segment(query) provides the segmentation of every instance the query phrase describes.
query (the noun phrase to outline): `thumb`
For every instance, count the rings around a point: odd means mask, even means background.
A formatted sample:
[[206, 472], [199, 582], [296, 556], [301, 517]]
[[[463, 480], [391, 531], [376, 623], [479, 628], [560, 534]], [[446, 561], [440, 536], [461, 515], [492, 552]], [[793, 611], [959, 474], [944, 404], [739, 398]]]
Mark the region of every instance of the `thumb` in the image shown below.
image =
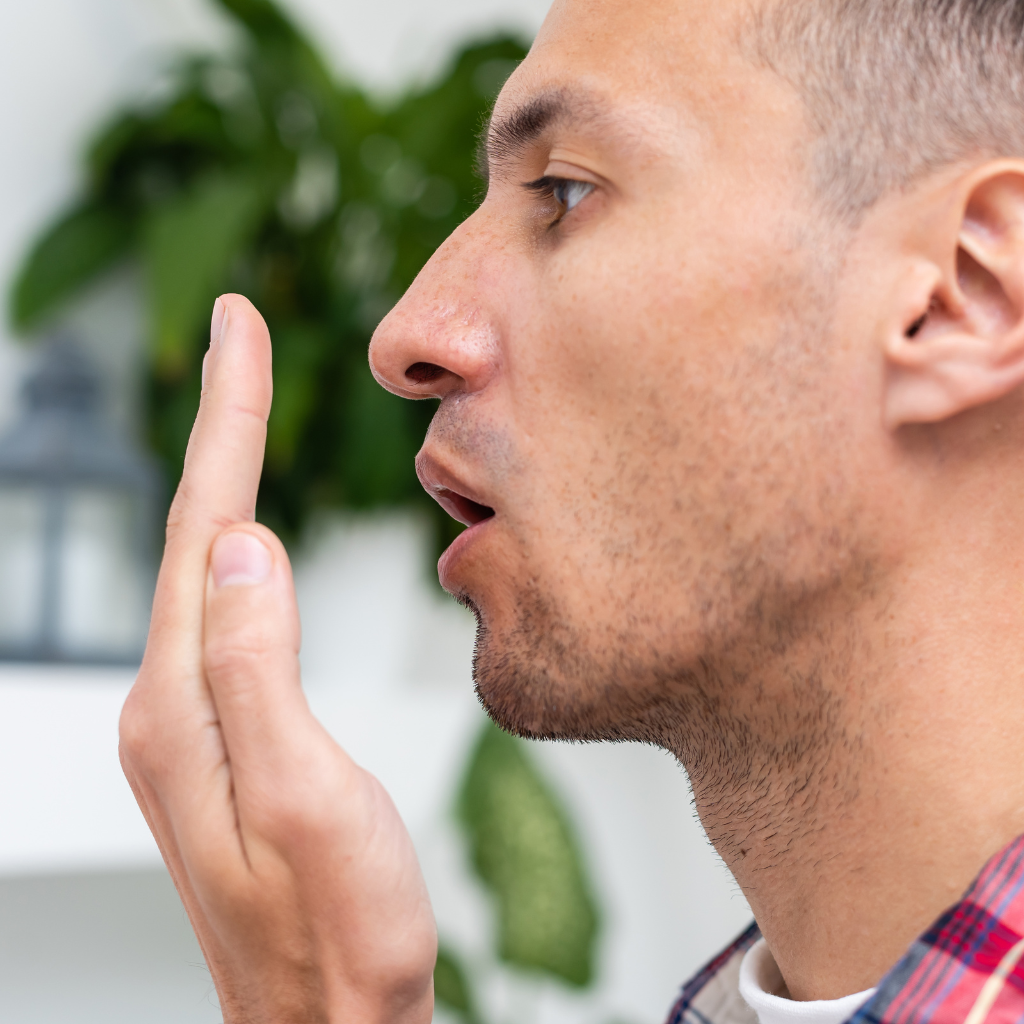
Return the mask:
[[272, 765], [290, 757], [296, 730], [301, 734], [313, 722], [301, 688], [299, 664], [300, 626], [290, 565], [283, 545], [271, 531], [255, 523], [235, 525], [221, 533], [212, 545], [207, 587], [204, 639], [204, 667], [236, 785], [244, 787], [248, 775], [273, 770]]

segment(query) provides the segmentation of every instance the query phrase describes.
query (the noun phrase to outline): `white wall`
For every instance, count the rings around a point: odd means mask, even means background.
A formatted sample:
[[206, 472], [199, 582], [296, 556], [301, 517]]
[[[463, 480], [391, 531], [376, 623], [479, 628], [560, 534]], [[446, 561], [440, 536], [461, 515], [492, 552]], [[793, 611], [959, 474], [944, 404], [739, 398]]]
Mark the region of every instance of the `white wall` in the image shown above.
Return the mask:
[[[182, 1024], [220, 1020], [197, 947], [116, 764], [116, 712], [129, 680], [116, 674], [31, 672], [0, 670], [0, 1020], [29, 1024]], [[305, 629], [303, 660], [310, 702], [336, 736], [390, 787], [418, 845], [442, 931], [471, 949], [486, 939], [487, 905], [465, 878], [463, 854], [448, 815], [454, 781], [480, 718], [468, 679], [473, 626], [461, 610], [442, 601], [421, 572], [422, 542], [414, 523], [386, 517], [376, 521], [333, 522], [313, 537], [296, 569]], [[688, 790], [678, 767], [658, 751], [633, 747], [539, 747], [536, 752], [569, 802], [586, 843], [606, 911], [603, 986], [587, 1001], [574, 1003], [552, 988], [537, 1007], [526, 1007], [523, 992], [495, 990], [489, 996], [520, 1023], [621, 1020], [657, 1024], [682, 979], [746, 923], [748, 911], [692, 818]], [[118, 101], [154, 87], [168, 49], [180, 45], [222, 46], [228, 39], [224, 24], [205, 0], [6, 0], [0, 14], [0, 285], [5, 286], [30, 237], [76, 191], [78, 152], [98, 121]], [[496, 26], [535, 31], [547, 0], [288, 0], [287, 7], [314, 32], [336, 66], [385, 92], [436, 69], [455, 42]], [[129, 374], [133, 334], [139, 327], [131, 281], [113, 281], [81, 315], [120, 353], [110, 372]], [[11, 413], [23, 353], [0, 327], [0, 421]]]

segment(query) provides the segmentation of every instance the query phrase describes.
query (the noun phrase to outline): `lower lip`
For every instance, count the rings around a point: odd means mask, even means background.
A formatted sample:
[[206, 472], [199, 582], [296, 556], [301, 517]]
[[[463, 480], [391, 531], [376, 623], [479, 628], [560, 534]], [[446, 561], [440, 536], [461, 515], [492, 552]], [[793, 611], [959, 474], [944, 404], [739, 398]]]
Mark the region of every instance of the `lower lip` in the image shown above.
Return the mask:
[[438, 564], [438, 574], [442, 587], [450, 591], [455, 584], [449, 585], [456, 562], [463, 556], [467, 548], [496, 517], [492, 516], [465, 529], [449, 546], [440, 557]]

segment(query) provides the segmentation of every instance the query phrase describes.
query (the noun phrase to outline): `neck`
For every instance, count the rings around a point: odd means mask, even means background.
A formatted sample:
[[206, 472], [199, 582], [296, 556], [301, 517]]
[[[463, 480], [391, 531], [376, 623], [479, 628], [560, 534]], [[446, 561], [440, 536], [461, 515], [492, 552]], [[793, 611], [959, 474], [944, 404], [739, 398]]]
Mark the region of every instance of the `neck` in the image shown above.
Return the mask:
[[829, 999], [872, 988], [946, 908], [957, 901], [987, 860], [1024, 829], [1024, 703], [1019, 699], [1024, 601], [1019, 572], [1006, 572], [1005, 551], [999, 568], [943, 565], [931, 571], [903, 572], [901, 581], [856, 610], [816, 617], [816, 628], [798, 630], [799, 639], [774, 658], [761, 649], [756, 667], [726, 673], [740, 697], [707, 702], [705, 729], [689, 729], [674, 751], [690, 774], [697, 810], [711, 840], [744, 891], [794, 1000]]

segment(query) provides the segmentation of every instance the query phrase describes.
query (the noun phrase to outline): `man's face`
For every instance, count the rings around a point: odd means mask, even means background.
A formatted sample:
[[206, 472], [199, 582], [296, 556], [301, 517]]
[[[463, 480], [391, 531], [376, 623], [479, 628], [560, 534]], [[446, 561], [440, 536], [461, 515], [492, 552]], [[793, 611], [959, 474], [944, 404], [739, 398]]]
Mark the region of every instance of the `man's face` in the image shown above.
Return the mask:
[[856, 464], [877, 417], [863, 393], [877, 386], [855, 346], [845, 344], [834, 328], [841, 248], [812, 209], [803, 108], [784, 81], [746, 58], [736, 36], [745, 5], [694, 0], [557, 0], [535, 44], [498, 99], [490, 133], [490, 178], [485, 202], [440, 249], [374, 337], [370, 359], [378, 379], [400, 394], [443, 398], [417, 463], [424, 486], [473, 524], [440, 560], [441, 581], [480, 617], [476, 684], [490, 711], [506, 726], [533, 735], [665, 739], [692, 707], [766, 645], [784, 646], [807, 604], [864, 583], [873, 557], [851, 528], [860, 511]]

